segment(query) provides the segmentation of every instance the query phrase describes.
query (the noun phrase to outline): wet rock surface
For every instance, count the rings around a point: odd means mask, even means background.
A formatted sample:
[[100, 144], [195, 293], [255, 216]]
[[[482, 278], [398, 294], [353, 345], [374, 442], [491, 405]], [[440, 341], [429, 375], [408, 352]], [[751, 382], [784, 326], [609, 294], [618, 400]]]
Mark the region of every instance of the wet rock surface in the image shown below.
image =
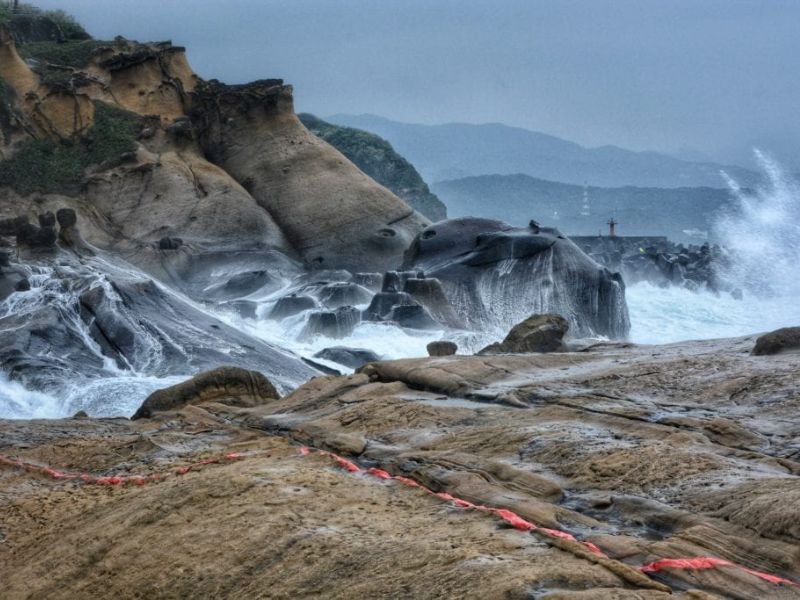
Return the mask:
[[734, 291], [724, 280], [722, 274], [729, 264], [729, 257], [721, 247], [707, 243], [686, 245], [672, 242], [665, 238], [578, 236], [572, 240], [595, 261], [612, 270], [621, 272], [628, 284], [644, 281], [662, 286], [675, 285], [693, 290], [706, 289], [713, 291]]
[[[350, 377], [318, 377], [284, 398], [250, 408], [209, 401], [139, 421], [79, 419], [0, 422], [0, 453], [71, 472], [150, 474], [173, 473], [186, 464], [206, 464], [156, 483], [106, 488], [64, 481], [0, 465], [1, 569], [6, 594], [48, 597], [158, 595], [250, 596], [268, 589], [273, 596], [354, 596], [605, 598], [799, 598], [800, 588], [766, 582], [740, 567], [800, 579], [797, 497], [800, 492], [797, 415], [800, 384], [797, 354], [777, 355], [767, 360], [749, 355], [753, 337], [648, 347], [601, 343], [577, 353], [494, 356], [456, 356], [373, 363]], [[580, 543], [542, 533], [518, 532], [492, 516], [378, 477], [350, 474], [325, 455], [302, 456], [295, 443], [333, 451], [365, 467], [376, 467], [469, 502], [510, 509], [526, 520], [596, 544], [608, 558], [592, 554]], [[657, 559], [714, 556], [735, 564], [700, 570], [665, 569], [646, 577], [638, 568]], [[220, 460], [230, 452], [241, 453], [238, 460]]]
[[363, 348], [353, 348], [342, 346], [334, 346], [322, 350], [313, 355], [316, 358], [321, 358], [335, 362], [354, 369], [358, 368], [368, 363], [380, 360], [380, 358], [374, 351]]
[[529, 228], [515, 228], [498, 221], [475, 218], [463, 218], [439, 222], [426, 228], [414, 240], [405, 255], [403, 269], [421, 272], [440, 281], [450, 303], [469, 330], [508, 329], [534, 312], [561, 314], [569, 321], [573, 334], [579, 337], [602, 335], [613, 338], [625, 338], [630, 326], [621, 276], [596, 263], [555, 229], [541, 227], [533, 221]]

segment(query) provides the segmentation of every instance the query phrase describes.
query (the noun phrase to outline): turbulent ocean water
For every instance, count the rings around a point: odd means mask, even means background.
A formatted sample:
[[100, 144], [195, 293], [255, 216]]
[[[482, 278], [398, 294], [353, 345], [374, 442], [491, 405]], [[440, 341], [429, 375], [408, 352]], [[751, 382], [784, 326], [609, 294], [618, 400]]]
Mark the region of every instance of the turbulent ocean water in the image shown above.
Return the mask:
[[[740, 300], [728, 292], [692, 291], [679, 287], [658, 287], [644, 282], [629, 286], [626, 293], [631, 321], [630, 341], [642, 344], [670, 343], [689, 340], [742, 336], [800, 323], [800, 206], [800, 184], [785, 175], [777, 164], [761, 153], [757, 153], [765, 178], [763, 187], [753, 190], [741, 190], [734, 181], [728, 182], [739, 200], [729, 213], [720, 216], [714, 231], [715, 239], [732, 254], [731, 268], [724, 276], [730, 285], [743, 291]], [[28, 389], [0, 374], [0, 418], [53, 418], [66, 416], [85, 409], [93, 416], [126, 416], [131, 414], [152, 391], [179, 382], [187, 377], [159, 377], [146, 360], [141, 366], [121, 371], [109, 359], [102, 377], [66, 386], [67, 392], [59, 397]], [[441, 331], [412, 332], [386, 323], [361, 323], [348, 338], [337, 340], [320, 337], [307, 341], [299, 341], [305, 322], [304, 314], [278, 322], [263, 318], [282, 292], [277, 292], [260, 300], [259, 318], [245, 319], [231, 313], [216, 311], [192, 303], [198, 309], [253, 337], [280, 346], [308, 359], [325, 347], [337, 345], [371, 349], [384, 359], [425, 356], [427, 343], [448, 335]], [[33, 291], [24, 296], [15, 293], [0, 306], [0, 315], [25, 311], [25, 306], [63, 301], [66, 307], [70, 299], [48, 293], [47, 275], [42, 274]], [[499, 331], [489, 334], [461, 334], [452, 338], [463, 352], [474, 351], [505, 333]], [[314, 358], [318, 362], [342, 371], [348, 370], [339, 365]]]

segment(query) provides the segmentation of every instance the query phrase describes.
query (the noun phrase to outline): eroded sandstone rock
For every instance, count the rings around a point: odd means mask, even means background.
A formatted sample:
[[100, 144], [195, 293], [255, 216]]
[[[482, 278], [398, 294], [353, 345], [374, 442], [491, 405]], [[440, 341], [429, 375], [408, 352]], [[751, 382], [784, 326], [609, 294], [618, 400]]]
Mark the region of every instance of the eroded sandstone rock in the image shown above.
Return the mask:
[[566, 350], [563, 339], [569, 328], [569, 324], [561, 315], [549, 314], [543, 315], [534, 315], [514, 326], [502, 342], [492, 344], [482, 349], [478, 354], [521, 353], [532, 353], [557, 352]]
[[213, 369], [195, 376], [187, 381], [165, 389], [159, 390], [150, 395], [132, 417], [134, 419], [148, 418], [157, 412], [175, 410], [189, 404], [197, 404], [210, 401], [230, 404], [234, 406], [253, 406], [280, 398], [279, 394], [270, 381], [260, 372], [227, 366]]

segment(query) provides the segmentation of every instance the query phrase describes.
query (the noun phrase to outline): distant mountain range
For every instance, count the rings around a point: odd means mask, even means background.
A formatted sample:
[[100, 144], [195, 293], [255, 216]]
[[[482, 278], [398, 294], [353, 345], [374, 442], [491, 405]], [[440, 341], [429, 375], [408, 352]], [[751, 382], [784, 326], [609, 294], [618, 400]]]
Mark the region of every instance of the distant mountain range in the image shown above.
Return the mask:
[[657, 152], [636, 152], [613, 146], [590, 148], [550, 135], [500, 124], [484, 124], [480, 125], [457, 123], [438, 125], [407, 124], [372, 115], [353, 115], [339, 114], [326, 118], [330, 122], [371, 132], [388, 140], [397, 152], [409, 160], [428, 183], [474, 176], [496, 174], [504, 175], [523, 174], [550, 181], [605, 187], [635, 186], [661, 188], [702, 187], [721, 188], [726, 185], [719, 171], [724, 171], [744, 186], [752, 186], [760, 179], [757, 174], [742, 167], [684, 160]]
[[[447, 206], [449, 217], [476, 216], [499, 219], [514, 225], [526, 225], [532, 218], [543, 225], [555, 226], [568, 235], [596, 235], [608, 231], [607, 222], [612, 216], [618, 223], [617, 230], [620, 235], [664, 235], [675, 241], [692, 242], [704, 241], [701, 232], [709, 232], [716, 215], [731, 205], [732, 199], [729, 190], [708, 187], [676, 188], [621, 187], [613, 188], [567, 184], [543, 180], [521, 174], [511, 175], [487, 175], [440, 182], [432, 185], [432, 189]], [[589, 215], [584, 215], [584, 197], [588, 200]]]

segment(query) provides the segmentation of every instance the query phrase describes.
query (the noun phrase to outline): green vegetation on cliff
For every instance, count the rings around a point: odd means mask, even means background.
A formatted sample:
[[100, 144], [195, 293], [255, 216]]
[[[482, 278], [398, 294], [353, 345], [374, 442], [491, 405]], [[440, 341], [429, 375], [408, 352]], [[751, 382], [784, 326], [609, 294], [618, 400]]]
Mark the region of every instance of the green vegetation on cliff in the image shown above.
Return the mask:
[[26, 59], [31, 59], [45, 63], [71, 67], [79, 69], [87, 66], [94, 50], [99, 47], [108, 46], [111, 42], [92, 40], [59, 42], [49, 41], [33, 42], [22, 45], [19, 49], [21, 56]]
[[445, 205], [432, 193], [412, 164], [395, 152], [391, 145], [385, 140], [376, 135], [357, 129], [333, 125], [311, 114], [303, 113], [298, 117], [310, 131], [336, 148], [367, 175], [397, 195], [413, 208], [433, 221], [439, 221], [447, 217]]
[[[21, 3], [15, 11], [12, 2], [0, 2], [0, 24], [9, 24], [13, 31], [17, 25], [29, 30], [32, 25], [44, 32], [50, 29], [46, 26], [48, 21], [54, 24], [60, 32], [62, 40], [87, 40], [92, 38], [83, 27], [73, 16], [62, 10], [44, 10], [29, 4]], [[47, 36], [50, 37], [50, 31]]]
[[82, 183], [85, 169], [92, 164], [102, 164], [108, 167], [113, 166], [124, 153], [135, 151], [139, 118], [132, 113], [97, 101], [94, 124], [84, 139], [57, 142], [41, 139], [33, 139], [23, 142], [12, 157], [0, 163], [0, 186], [7, 186], [24, 195], [36, 192], [69, 194], [77, 192]]

